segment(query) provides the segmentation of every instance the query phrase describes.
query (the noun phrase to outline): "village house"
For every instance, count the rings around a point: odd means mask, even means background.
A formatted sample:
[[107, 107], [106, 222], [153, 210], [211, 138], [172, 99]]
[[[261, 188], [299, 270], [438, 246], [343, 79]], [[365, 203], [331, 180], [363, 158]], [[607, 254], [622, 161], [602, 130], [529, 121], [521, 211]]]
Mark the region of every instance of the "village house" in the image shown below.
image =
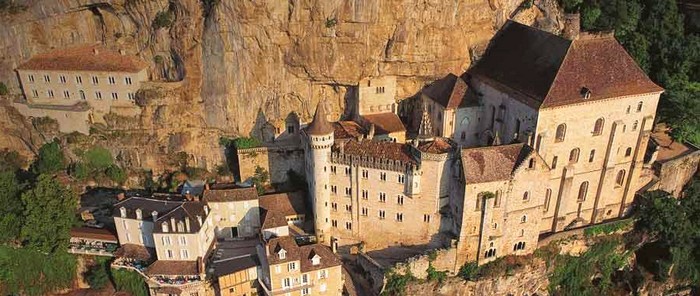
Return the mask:
[[209, 205], [215, 227], [215, 233], [218, 238], [223, 238], [254, 237], [258, 235], [260, 228], [260, 213], [258, 197], [256, 188], [240, 188], [234, 187], [230, 188], [219, 185], [212, 185], [211, 188], [205, 189], [203, 193], [203, 201]]
[[47, 116], [58, 121], [61, 132], [67, 133], [77, 131], [87, 134], [89, 130], [89, 124], [96, 122], [104, 122], [103, 116], [111, 112], [127, 116], [134, 116], [140, 114], [140, 108], [135, 104], [136, 94], [144, 81], [148, 81], [147, 64], [143, 61], [122, 51], [115, 51], [98, 44], [91, 44], [57, 49], [35, 55], [16, 69], [22, 88], [25, 101], [15, 105], [22, 114], [28, 117], [40, 117]]

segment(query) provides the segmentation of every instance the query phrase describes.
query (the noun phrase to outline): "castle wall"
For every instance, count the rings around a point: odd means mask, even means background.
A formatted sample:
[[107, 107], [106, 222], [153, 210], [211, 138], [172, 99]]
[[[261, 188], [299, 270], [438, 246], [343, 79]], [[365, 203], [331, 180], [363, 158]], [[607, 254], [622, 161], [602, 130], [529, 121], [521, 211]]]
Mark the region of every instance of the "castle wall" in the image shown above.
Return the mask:
[[79, 132], [85, 134], [89, 134], [89, 129], [92, 111], [81, 109], [49, 108], [40, 108], [23, 103], [13, 103], [13, 106], [23, 115], [28, 118], [33, 118], [48, 117], [54, 119], [58, 123], [59, 131], [63, 133]]
[[397, 114], [398, 112], [398, 105], [395, 99], [397, 83], [396, 82], [396, 77], [392, 76], [382, 76], [384, 77], [370, 78], [366, 78], [360, 81], [358, 85], [358, 94], [357, 109], [360, 115], [366, 115], [390, 112]]
[[302, 176], [304, 175], [304, 167], [305, 163], [304, 152], [301, 147], [293, 146], [283, 146], [279, 147], [262, 147], [238, 150], [237, 154], [241, 180], [245, 180], [254, 176], [257, 166], [261, 167], [269, 173], [271, 183], [283, 183], [288, 181], [288, 171], [291, 170]]
[[488, 145], [488, 135], [484, 134], [484, 131], [490, 130], [492, 137], [497, 131], [500, 137], [501, 143], [510, 143], [514, 141], [516, 133], [520, 142], [527, 142], [527, 133], [533, 133], [537, 124], [538, 112], [531, 107], [513, 98], [511, 94], [502, 91], [478, 79], [473, 79], [472, 84], [482, 96], [483, 102], [480, 124], [477, 130], [473, 131], [472, 134], [478, 132], [482, 134], [481, 145]]

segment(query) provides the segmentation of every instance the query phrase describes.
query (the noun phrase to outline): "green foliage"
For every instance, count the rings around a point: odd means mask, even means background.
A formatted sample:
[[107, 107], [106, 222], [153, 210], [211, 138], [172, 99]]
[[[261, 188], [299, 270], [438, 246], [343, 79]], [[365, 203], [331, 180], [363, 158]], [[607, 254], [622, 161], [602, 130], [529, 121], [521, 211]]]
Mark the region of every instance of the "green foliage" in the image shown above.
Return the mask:
[[9, 90], [5, 83], [1, 82], [0, 83], [0, 95], [4, 96], [9, 94]]
[[[261, 146], [262, 143], [260, 141], [253, 137], [239, 137], [233, 140], [233, 144], [236, 149], [244, 149], [253, 148]], [[222, 143], [221, 139], [219, 143]]]
[[532, 8], [533, 4], [534, 4], [534, 0], [526, 0], [522, 2], [521, 5], [522, 8], [527, 9]]
[[164, 60], [164, 58], [162, 56], [158, 55], [157, 54], [154, 58], [154, 62], [157, 64], [163, 64]]
[[587, 237], [591, 237], [596, 236], [602, 234], [611, 234], [618, 231], [625, 229], [631, 225], [633, 221], [631, 220], [623, 220], [599, 225], [596, 225], [589, 227], [584, 230], [584, 235]]
[[427, 269], [426, 268], [428, 282], [429, 281], [436, 281], [440, 284], [441, 284], [446, 280], [447, 276], [447, 271], [437, 271], [432, 264], [433, 263], [429, 263], [429, 265]]
[[337, 18], [333, 17], [334, 18], [326, 18], [325, 24], [326, 28], [332, 28], [336, 26], [338, 22]]
[[71, 287], [76, 270], [76, 258], [62, 250], [52, 254], [45, 254], [38, 251], [25, 248], [21, 248], [15, 249], [4, 245], [0, 245], [0, 294], [5, 295], [47, 295], [54, 291]]
[[120, 167], [115, 165], [111, 165], [105, 170], [105, 174], [109, 179], [118, 184], [122, 184], [126, 181], [127, 177], [127, 175], [125, 171], [121, 168]]
[[[550, 294], [555, 295], [579, 295], [583, 296], [592, 295], [609, 295], [612, 287], [612, 276], [615, 271], [621, 268], [625, 265], [628, 254], [621, 250], [622, 245], [622, 241], [620, 237], [608, 237], [598, 242], [589, 248], [590, 249], [578, 257], [567, 255], [558, 255], [555, 263], [555, 267], [549, 278], [550, 282], [549, 289]], [[594, 277], [598, 283], [593, 283]]]
[[111, 272], [115, 287], [118, 291], [125, 291], [130, 293], [135, 296], [148, 296], [148, 292], [146, 286], [146, 284], [142, 276], [137, 273], [138, 272], [122, 269], [112, 269], [112, 272]]
[[20, 193], [21, 187], [15, 175], [14, 171], [2, 170], [0, 173], [0, 205], [3, 205], [0, 208], [0, 243], [15, 240], [19, 235], [19, 230], [22, 224], [22, 217], [23, 206], [20, 197]]
[[386, 284], [383, 291], [379, 294], [383, 296], [398, 295], [405, 295], [406, 286], [411, 282], [416, 281], [416, 278], [408, 271], [404, 274], [399, 274], [393, 271], [387, 272], [386, 277]]
[[253, 183], [256, 187], [259, 195], [261, 195], [265, 193], [265, 186], [269, 180], [269, 173], [263, 168], [259, 166], [256, 166], [254, 176], [252, 177], [252, 181]]
[[560, 0], [560, 4], [564, 11], [568, 13], [578, 12], [583, 0]]
[[70, 236], [69, 231], [72, 226], [77, 206], [78, 197], [71, 189], [61, 184], [51, 176], [47, 175], [40, 175], [35, 185], [30, 189], [22, 193], [21, 197], [24, 207], [24, 214], [25, 221], [20, 232], [20, 236], [27, 246], [43, 252], [53, 252], [67, 248]]
[[26, 10], [27, 6], [21, 5], [16, 4], [14, 0], [0, 0], [0, 13], [4, 13], [15, 14], [20, 12], [24, 10]]
[[229, 167], [226, 163], [225, 163], [218, 165], [216, 168], [216, 174], [220, 176], [224, 176], [232, 174], [231, 173], [231, 171]]
[[[699, 82], [700, 78], [700, 37], [690, 31], [686, 31], [682, 15], [675, 0], [583, 0], [583, 4], [579, 5], [581, 13], [583, 29], [590, 31], [614, 30], [617, 38], [630, 54], [655, 82], [666, 89], [659, 103], [659, 120], [669, 124], [673, 130], [672, 135], [676, 140], [700, 143], [700, 118], [695, 114], [700, 114], [700, 103], [697, 99], [700, 94]], [[581, 0], [561, 1], [568, 8], [576, 6], [565, 2], [580, 2]]]
[[509, 256], [500, 257], [490, 262], [483, 265], [479, 266], [478, 272], [478, 276], [488, 278], [494, 278], [502, 276], [510, 276], [515, 274], [519, 270], [528, 265], [532, 263], [532, 255], [523, 256], [507, 255]]
[[209, 173], [206, 169], [197, 167], [193, 167], [187, 166], [183, 170], [189, 179], [202, 179], [208, 176], [210, 174]]
[[106, 286], [109, 281], [109, 262], [107, 258], [103, 257], [95, 257], [96, 261], [94, 265], [85, 273], [85, 277], [87, 281], [91, 288], [96, 289], [100, 289]]
[[113, 164], [113, 158], [110, 151], [100, 146], [96, 146], [86, 151], [83, 156], [83, 160], [88, 167], [92, 171], [103, 171], [109, 167]]
[[2, 149], [4, 150], [0, 150], [0, 171], [8, 170], [9, 171], [16, 171], [22, 168], [26, 165], [26, 159], [22, 156], [16, 151], [11, 151], [7, 149]]
[[152, 23], [153, 28], [156, 30], [162, 28], [168, 28], [172, 26], [174, 22], [174, 15], [169, 11], [161, 11], [156, 14], [156, 15]]
[[66, 165], [66, 160], [63, 153], [57, 140], [46, 144], [44, 144], [40, 149], [37, 158], [33, 164], [32, 171], [36, 174], [52, 174], [65, 169]]
[[87, 179], [90, 175], [90, 171], [87, 166], [82, 162], [77, 162], [72, 164], [69, 168], [69, 174], [73, 177], [77, 179], [82, 181]]
[[458, 277], [459, 276], [465, 280], [472, 281], [476, 280], [478, 277], [479, 268], [476, 262], [468, 262], [463, 265], [460, 269], [458, 273]]

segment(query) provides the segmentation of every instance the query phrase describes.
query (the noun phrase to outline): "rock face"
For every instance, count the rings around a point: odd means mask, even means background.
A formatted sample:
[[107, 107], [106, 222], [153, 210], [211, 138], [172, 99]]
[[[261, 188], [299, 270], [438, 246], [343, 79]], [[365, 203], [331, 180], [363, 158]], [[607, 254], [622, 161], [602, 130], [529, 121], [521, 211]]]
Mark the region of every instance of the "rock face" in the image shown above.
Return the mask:
[[[468, 68], [476, 52], [484, 48], [497, 28], [516, 11], [522, 1], [516, 0], [271, 0], [255, 1], [223, 0], [14, 0], [28, 9], [15, 14], [0, 13], [0, 80], [8, 85], [14, 93], [19, 93], [19, 84], [14, 69], [34, 54], [56, 47], [96, 42], [137, 55], [150, 64], [149, 75], [154, 81], [179, 81], [181, 88], [176, 97], [168, 100], [183, 109], [184, 116], [161, 118], [161, 133], [174, 134], [183, 132], [182, 127], [213, 129], [228, 135], [249, 135], [260, 113], [269, 122], [278, 126], [290, 112], [298, 112], [302, 120], [308, 120], [318, 100], [328, 100], [338, 117], [359, 79], [370, 76], [395, 75], [398, 79], [397, 99], [411, 97], [426, 83], [451, 72], [460, 73]], [[523, 12], [524, 22], [550, 24], [541, 20], [553, 17], [534, 7]], [[136, 128], [147, 129], [149, 124], [143, 120], [159, 117], [158, 110], [145, 110], [145, 114]], [[170, 15], [171, 22], [160, 28], [154, 21], [159, 14]], [[197, 136], [211, 136], [206, 132], [190, 137], [194, 147], [217, 141], [200, 141]], [[196, 147], [187, 152], [218, 150], [213, 147]], [[203, 155], [209, 159], [215, 159], [214, 155]]]

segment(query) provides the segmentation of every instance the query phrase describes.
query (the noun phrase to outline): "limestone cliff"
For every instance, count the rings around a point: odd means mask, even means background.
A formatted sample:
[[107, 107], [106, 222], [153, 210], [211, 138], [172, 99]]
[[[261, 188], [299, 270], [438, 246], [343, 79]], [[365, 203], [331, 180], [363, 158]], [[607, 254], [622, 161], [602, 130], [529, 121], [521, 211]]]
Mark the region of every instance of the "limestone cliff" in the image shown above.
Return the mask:
[[[308, 119], [317, 101], [326, 99], [339, 117], [350, 87], [366, 76], [397, 75], [399, 85], [396, 98], [401, 99], [414, 95], [424, 84], [450, 72], [459, 73], [468, 68], [476, 52], [483, 49], [497, 28], [517, 11], [524, 22], [541, 24], [556, 27], [557, 16], [545, 11], [554, 11], [549, 0], [536, 1], [532, 9], [519, 9], [521, 0], [171, 0], [14, 0], [27, 9], [16, 14], [0, 13], [0, 79], [17, 94], [20, 86], [13, 69], [34, 54], [53, 48], [82, 43], [100, 42], [138, 56], [150, 64], [149, 75], [153, 81], [178, 81], [179, 89], [154, 108], [144, 107], [144, 114], [129, 131], [150, 135], [155, 144], [168, 146], [169, 136], [186, 133], [192, 144], [176, 148], [213, 162], [220, 150], [202, 146], [217, 142], [200, 138], [221, 135], [248, 135], [260, 120], [279, 123], [292, 111], [300, 112], [302, 119]], [[153, 20], [160, 14], [169, 16], [169, 21], [157, 23]], [[137, 146], [126, 145], [126, 152], [135, 153]], [[212, 132], [193, 132], [198, 127]], [[153, 126], [154, 118], [158, 118], [157, 128]]]

